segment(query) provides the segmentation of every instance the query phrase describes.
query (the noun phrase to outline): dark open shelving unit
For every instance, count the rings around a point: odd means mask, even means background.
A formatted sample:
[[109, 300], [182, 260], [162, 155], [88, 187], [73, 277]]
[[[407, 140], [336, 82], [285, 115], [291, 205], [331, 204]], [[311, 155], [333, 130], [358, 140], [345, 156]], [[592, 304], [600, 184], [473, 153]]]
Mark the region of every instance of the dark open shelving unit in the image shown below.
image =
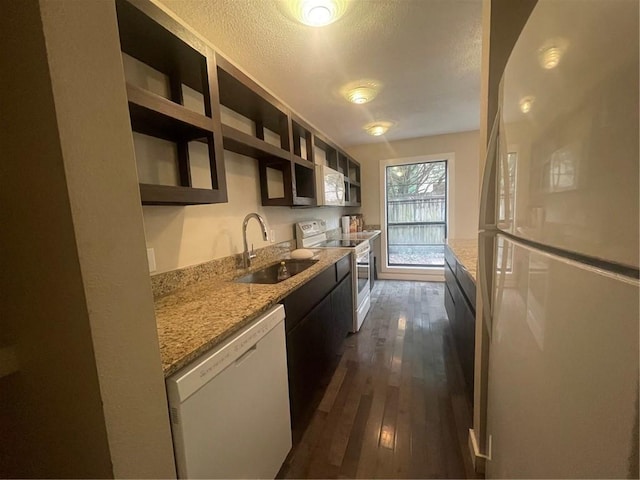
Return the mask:
[[[127, 84], [127, 93], [132, 131], [171, 142], [176, 145], [179, 185], [140, 184], [141, 202], [147, 205], [182, 205], [208, 203], [222, 203], [227, 201], [227, 195], [219, 116], [217, 78], [215, 74], [215, 57], [209, 48], [177, 22], [148, 2], [116, 0], [121, 51], [168, 77], [170, 98], [166, 98], [131, 84]], [[195, 141], [207, 144], [212, 188], [193, 188], [189, 152], [189, 143]], [[203, 115], [188, 109], [184, 106], [183, 84], [203, 95]]]
[[361, 206], [361, 179], [360, 181], [361, 169], [360, 164], [351, 157], [346, 156], [347, 165], [346, 169], [347, 173], [345, 177], [346, 179], [347, 187], [345, 191], [347, 196], [346, 201], [347, 206]]
[[[301, 121], [294, 121], [289, 110], [249, 77], [223, 57], [217, 56], [218, 82], [221, 104], [250, 121], [255, 127], [255, 137], [227, 125], [223, 125], [224, 148], [231, 151], [258, 159], [262, 204], [266, 206], [311, 206], [316, 204], [313, 162], [301, 157], [301, 137], [311, 138], [311, 133], [303, 126]], [[282, 178], [283, 191], [281, 196], [271, 197], [268, 186], [268, 173], [270, 169], [279, 172]], [[266, 134], [265, 129], [279, 136], [279, 147], [265, 140]]]
[[294, 205], [303, 206], [314, 206], [317, 204], [316, 199], [316, 185], [315, 168], [313, 146], [313, 128], [296, 115], [291, 114], [291, 128], [292, 158], [294, 166], [293, 177], [293, 195]]
[[[262, 203], [266, 206], [316, 206], [315, 147], [324, 150], [328, 165], [344, 174], [347, 206], [360, 206], [360, 165], [329, 140], [321, 136], [314, 129], [228, 60], [212, 49], [200, 38], [148, 0], [116, 0], [119, 32], [122, 52], [166, 76], [168, 83], [168, 98], [131, 83], [126, 84], [132, 131], [175, 144], [177, 185], [140, 183], [141, 202], [146, 205], [182, 205], [227, 202], [227, 193], [223, 151], [226, 150], [257, 159]], [[211, 174], [211, 188], [194, 188], [189, 146], [191, 142], [205, 143], [208, 151], [208, 163]], [[222, 105], [244, 119], [252, 128], [252, 134], [222, 122]], [[201, 94], [203, 101], [203, 112], [199, 113], [185, 106], [184, 86]], [[282, 179], [282, 190], [275, 198], [269, 195], [269, 179], [275, 175]]]
[[202, 139], [214, 132], [214, 124], [211, 118], [198, 114], [158, 95], [147, 91], [131, 84], [127, 84], [127, 94], [132, 125], [134, 131], [176, 142], [183, 140], [195, 140]]
[[288, 130], [288, 110], [239, 69], [221, 56], [217, 54], [217, 67], [218, 85], [221, 104], [255, 123], [255, 139], [264, 143], [268, 147], [274, 146], [265, 141], [265, 129], [272, 131], [280, 137], [280, 147], [283, 157], [290, 159], [290, 142]]
[[326, 161], [328, 166], [344, 175], [345, 191], [345, 206], [361, 206], [360, 164], [340, 149], [328, 139], [318, 134], [314, 134], [314, 143], [315, 147], [323, 151], [325, 155]]

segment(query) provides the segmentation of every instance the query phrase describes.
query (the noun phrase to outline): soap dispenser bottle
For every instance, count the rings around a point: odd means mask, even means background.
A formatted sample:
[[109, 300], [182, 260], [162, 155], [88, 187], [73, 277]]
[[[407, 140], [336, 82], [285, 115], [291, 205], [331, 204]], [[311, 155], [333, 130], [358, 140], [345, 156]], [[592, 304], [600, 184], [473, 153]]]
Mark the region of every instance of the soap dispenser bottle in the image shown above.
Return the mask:
[[281, 261], [277, 274], [277, 280], [280, 281], [284, 280], [290, 277], [291, 276], [288, 270], [284, 261]]

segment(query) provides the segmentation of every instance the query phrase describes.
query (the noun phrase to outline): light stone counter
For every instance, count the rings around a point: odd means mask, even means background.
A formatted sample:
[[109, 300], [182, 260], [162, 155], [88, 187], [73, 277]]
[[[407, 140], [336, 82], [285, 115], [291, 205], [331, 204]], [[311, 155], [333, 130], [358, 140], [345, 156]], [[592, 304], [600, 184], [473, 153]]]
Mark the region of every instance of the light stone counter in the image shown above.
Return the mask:
[[381, 234], [381, 230], [371, 230], [369, 231], [365, 231], [357, 232], [346, 234], [342, 234], [341, 237], [342, 239], [351, 240], [373, 240]]
[[460, 263], [466, 268], [474, 281], [476, 281], [477, 259], [478, 255], [478, 239], [447, 239], [447, 244]]
[[[174, 373], [187, 364], [234, 334], [306, 282], [350, 253], [350, 249], [319, 249], [314, 257], [320, 261], [308, 269], [278, 284], [256, 284], [234, 283], [233, 279], [246, 274], [249, 270], [235, 270], [201, 279], [195, 283], [158, 296], [155, 301], [156, 321], [164, 373], [166, 377]], [[255, 270], [278, 260], [272, 258], [251, 269]], [[153, 281], [152, 277], [152, 283], [161, 284], [160, 280]]]

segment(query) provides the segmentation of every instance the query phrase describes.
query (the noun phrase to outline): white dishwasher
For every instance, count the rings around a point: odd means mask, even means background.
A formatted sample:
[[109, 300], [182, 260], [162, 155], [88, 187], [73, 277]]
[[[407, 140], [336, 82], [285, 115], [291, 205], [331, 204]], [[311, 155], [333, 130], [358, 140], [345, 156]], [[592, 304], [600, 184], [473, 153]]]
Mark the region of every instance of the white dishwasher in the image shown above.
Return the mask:
[[167, 387], [178, 476], [182, 478], [275, 478], [291, 447], [291, 438], [284, 319], [284, 307], [278, 304], [222, 345], [207, 353], [167, 379]]

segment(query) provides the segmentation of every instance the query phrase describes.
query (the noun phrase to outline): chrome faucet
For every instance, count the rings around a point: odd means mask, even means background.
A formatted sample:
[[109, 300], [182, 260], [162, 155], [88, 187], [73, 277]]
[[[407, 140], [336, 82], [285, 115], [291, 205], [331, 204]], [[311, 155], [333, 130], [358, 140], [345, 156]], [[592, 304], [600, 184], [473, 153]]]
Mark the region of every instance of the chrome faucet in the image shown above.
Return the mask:
[[260, 224], [261, 229], [264, 241], [270, 240], [269, 239], [266, 222], [259, 214], [255, 213], [249, 213], [244, 219], [242, 229], [244, 250], [242, 260], [243, 258], [243, 268], [249, 268], [251, 263], [251, 259], [256, 257], [252, 244], [251, 252], [249, 252], [248, 247], [246, 235], [247, 226], [248, 222], [251, 218], [255, 218]]

